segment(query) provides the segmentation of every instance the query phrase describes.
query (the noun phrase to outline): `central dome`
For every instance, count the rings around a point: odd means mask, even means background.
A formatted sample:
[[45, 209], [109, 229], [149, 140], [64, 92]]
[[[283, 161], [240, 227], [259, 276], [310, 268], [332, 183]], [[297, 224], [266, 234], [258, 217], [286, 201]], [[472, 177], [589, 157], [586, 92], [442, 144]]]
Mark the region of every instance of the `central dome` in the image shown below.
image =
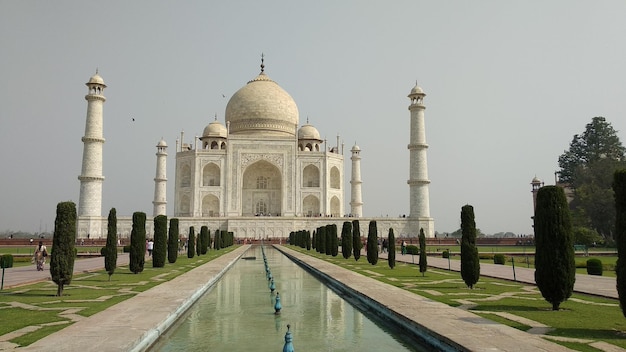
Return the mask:
[[299, 113], [295, 102], [289, 94], [262, 71], [257, 77], [250, 81], [233, 95], [226, 106], [225, 119], [231, 134], [253, 134], [295, 136], [299, 119]]

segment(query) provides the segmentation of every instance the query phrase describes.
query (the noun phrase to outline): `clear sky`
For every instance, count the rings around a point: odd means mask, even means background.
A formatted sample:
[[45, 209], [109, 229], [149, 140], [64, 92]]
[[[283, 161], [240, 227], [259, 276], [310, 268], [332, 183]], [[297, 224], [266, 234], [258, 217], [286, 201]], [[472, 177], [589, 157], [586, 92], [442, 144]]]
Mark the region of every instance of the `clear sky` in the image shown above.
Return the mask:
[[581, 133], [594, 116], [605, 116], [626, 143], [626, 20], [626, 1], [183, 1], [0, 1], [0, 230], [53, 231], [56, 203], [68, 200], [78, 201], [86, 106], [87, 81], [98, 69], [106, 84], [104, 112], [104, 157], [103, 216], [114, 206], [119, 215], [130, 215], [137, 210], [152, 214], [157, 143], [163, 137], [168, 144], [168, 215], [173, 215], [175, 143], [183, 129], [187, 143], [217, 116], [222, 123], [228, 98], [259, 73], [260, 54], [265, 53], [265, 72], [295, 98], [303, 125], [308, 119], [332, 145], [339, 133], [346, 159], [346, 208], [349, 212], [350, 147], [356, 142], [362, 150], [364, 216], [396, 216], [409, 213], [409, 150], [409, 100], [406, 96], [417, 82], [427, 94], [425, 99], [430, 187], [430, 208], [437, 232], [450, 232], [459, 228], [461, 206], [473, 204], [478, 228], [488, 234], [504, 231], [532, 234], [532, 202], [530, 181], [536, 176], [553, 185], [558, 156], [568, 148], [574, 134]]

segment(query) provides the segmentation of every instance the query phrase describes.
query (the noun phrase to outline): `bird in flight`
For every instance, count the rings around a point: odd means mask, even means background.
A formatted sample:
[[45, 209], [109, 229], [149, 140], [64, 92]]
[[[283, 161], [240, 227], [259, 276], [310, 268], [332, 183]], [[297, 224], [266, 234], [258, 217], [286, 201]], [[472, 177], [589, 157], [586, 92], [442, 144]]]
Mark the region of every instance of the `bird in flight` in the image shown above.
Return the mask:
[[135, 118], [132, 118], [133, 123], [135, 120]]
[[224, 99], [226, 97], [223, 93], [222, 96]]

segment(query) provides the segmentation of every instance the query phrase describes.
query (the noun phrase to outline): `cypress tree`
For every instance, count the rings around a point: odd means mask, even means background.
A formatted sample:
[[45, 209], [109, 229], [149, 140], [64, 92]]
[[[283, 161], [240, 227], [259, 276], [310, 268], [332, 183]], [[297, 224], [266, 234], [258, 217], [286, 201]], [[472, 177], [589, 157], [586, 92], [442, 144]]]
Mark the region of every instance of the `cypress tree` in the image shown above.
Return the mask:
[[168, 254], [168, 263], [175, 263], [177, 259], [178, 253], [179, 241], [178, 243], [179, 237], [179, 219], [175, 218], [170, 219], [168, 237], [168, 244], [167, 248]]
[[196, 255], [199, 256], [201, 255], [201, 249], [202, 245], [201, 240], [201, 234], [199, 234], [196, 238], [196, 245], [195, 247], [196, 251]]
[[359, 220], [353, 220], [352, 222], [352, 226], [353, 254], [356, 262], [357, 261], [359, 260], [361, 256], [361, 252], [363, 245], [361, 239], [360, 227]]
[[312, 243], [310, 231], [308, 230], [305, 231], [306, 241], [306, 246], [307, 250], [311, 250]]
[[207, 226], [202, 226], [200, 231], [201, 247], [200, 254], [205, 255], [208, 251], [209, 235], [209, 231]]
[[322, 254], [326, 253], [326, 226], [322, 226], [318, 228], [318, 230], [317, 234], [319, 238], [318, 252]]
[[332, 235], [332, 229], [330, 224], [329, 224], [325, 226], [326, 230], [325, 250], [325, 254], [327, 255], [331, 255], [332, 253], [333, 244]]
[[52, 280], [57, 284], [57, 296], [62, 296], [63, 292], [64, 286], [71, 283], [74, 265], [75, 255], [76, 225], [77, 215], [75, 202], [62, 202], [57, 204], [55, 227], [53, 235], [53, 242], [50, 263], [50, 272]]
[[615, 237], [618, 253], [618, 257], [616, 266], [617, 286], [618, 295], [623, 315], [626, 317], [626, 169], [616, 170], [614, 174], [613, 188], [615, 200], [616, 220], [616, 230]]
[[311, 246], [311, 247], [317, 251], [317, 245], [316, 230], [314, 230], [312, 235]]
[[335, 224], [331, 224], [331, 255], [335, 258], [338, 254], [338, 248], [339, 244], [338, 237], [338, 232], [337, 225]]
[[214, 238], [214, 249], [217, 250], [221, 249], [221, 232], [218, 228], [218, 230], [216, 230]]
[[109, 276], [109, 282], [116, 268], [117, 258], [117, 226], [116, 209], [112, 208], [109, 213], [108, 217], [107, 228], [107, 237], [105, 251], [105, 269]]
[[196, 240], [195, 235], [195, 231], [193, 226], [192, 225], [189, 229], [188, 242], [187, 250], [188, 248], [187, 254], [188, 258], [193, 258], [195, 255], [195, 244]]
[[376, 221], [372, 220], [369, 224], [369, 228], [367, 242], [367, 257], [369, 264], [376, 265], [378, 261], [378, 245], [377, 226]]
[[425, 236], [423, 228], [420, 229], [419, 238], [419, 247], [420, 251], [419, 264], [420, 271], [424, 277], [425, 274], [424, 274], [427, 270], [427, 262], [426, 247], [426, 243]]
[[388, 264], [391, 269], [395, 268], [396, 260], [396, 254], [395, 237], [394, 233], [393, 228], [389, 228], [388, 239], [388, 246], [389, 250], [388, 255]]
[[135, 212], [132, 217], [131, 246], [129, 256], [130, 261], [129, 266], [130, 271], [136, 274], [141, 272], [144, 270], [146, 246], [146, 231], [145, 227], [146, 219], [146, 214], [142, 212]]
[[342, 254], [345, 259], [347, 259], [351, 256], [352, 252], [352, 242], [353, 244], [352, 235], [352, 226], [351, 222], [344, 222], [343, 224], [341, 237], [342, 239], [341, 244], [342, 242]]
[[159, 215], [154, 218], [154, 243], [152, 263], [152, 267], [164, 267], [166, 259], [167, 253], [167, 216], [163, 215]]
[[544, 186], [538, 190], [537, 195], [534, 222], [536, 254], [535, 259], [535, 281], [543, 297], [552, 304], [552, 310], [558, 310], [561, 303], [572, 295], [575, 279], [575, 263], [570, 213], [563, 188], [555, 186]]
[[461, 244], [461, 275], [464, 281], [471, 290], [480, 278], [480, 265], [477, 247], [476, 246], [476, 227], [473, 207], [470, 205], [464, 205], [461, 210], [461, 229], [462, 233]]

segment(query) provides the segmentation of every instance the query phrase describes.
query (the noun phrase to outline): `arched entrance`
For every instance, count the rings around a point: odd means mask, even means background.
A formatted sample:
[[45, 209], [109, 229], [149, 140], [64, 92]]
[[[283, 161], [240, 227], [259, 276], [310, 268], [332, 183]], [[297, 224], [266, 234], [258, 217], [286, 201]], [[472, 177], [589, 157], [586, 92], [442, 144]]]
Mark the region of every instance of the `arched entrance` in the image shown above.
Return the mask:
[[280, 171], [276, 166], [264, 160], [260, 160], [247, 167], [243, 175], [242, 200], [242, 216], [280, 216], [282, 213], [282, 179]]

